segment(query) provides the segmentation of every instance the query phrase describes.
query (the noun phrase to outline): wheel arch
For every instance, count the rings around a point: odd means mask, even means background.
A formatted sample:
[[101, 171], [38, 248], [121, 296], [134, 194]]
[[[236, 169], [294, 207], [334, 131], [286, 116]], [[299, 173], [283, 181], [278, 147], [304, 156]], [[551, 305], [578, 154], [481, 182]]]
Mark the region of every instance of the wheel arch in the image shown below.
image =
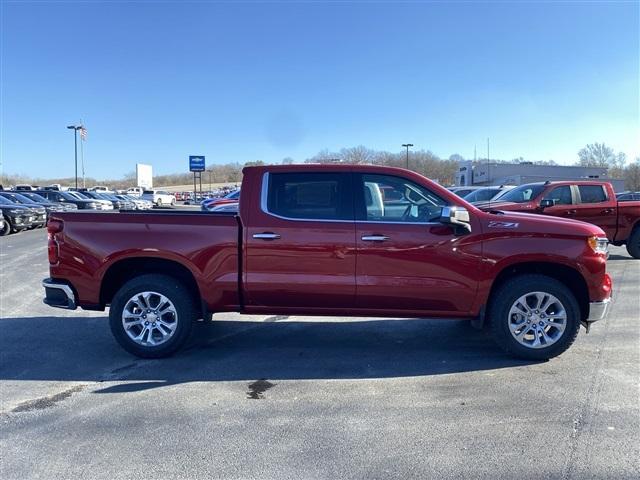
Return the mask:
[[185, 286], [192, 295], [200, 314], [204, 314], [204, 310], [201, 293], [197, 282], [191, 270], [179, 262], [162, 258], [154, 257], [129, 257], [114, 262], [105, 272], [102, 278], [100, 290], [100, 304], [105, 305], [110, 304], [116, 292], [121, 288], [123, 284], [132, 279], [145, 274], [158, 274], [167, 275], [177, 279]]
[[566, 265], [552, 262], [533, 261], [512, 264], [505, 267], [499, 272], [491, 286], [488, 299], [492, 299], [495, 292], [504, 282], [513, 277], [524, 274], [537, 274], [544, 275], [562, 282], [575, 296], [580, 309], [580, 316], [581, 320], [587, 319], [589, 312], [589, 293], [587, 283], [579, 271]]

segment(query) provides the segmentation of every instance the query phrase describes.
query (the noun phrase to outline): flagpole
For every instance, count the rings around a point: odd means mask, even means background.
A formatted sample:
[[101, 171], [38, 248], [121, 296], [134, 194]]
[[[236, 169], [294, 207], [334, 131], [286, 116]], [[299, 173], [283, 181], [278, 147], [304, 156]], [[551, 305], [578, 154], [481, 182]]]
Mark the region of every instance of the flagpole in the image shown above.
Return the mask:
[[81, 160], [82, 178], [82, 182], [83, 188], [86, 188], [85, 179], [84, 155], [83, 149], [83, 145], [85, 140], [84, 127], [82, 120], [81, 120], [80, 124], [82, 128], [81, 133], [82, 131], [81, 140]]

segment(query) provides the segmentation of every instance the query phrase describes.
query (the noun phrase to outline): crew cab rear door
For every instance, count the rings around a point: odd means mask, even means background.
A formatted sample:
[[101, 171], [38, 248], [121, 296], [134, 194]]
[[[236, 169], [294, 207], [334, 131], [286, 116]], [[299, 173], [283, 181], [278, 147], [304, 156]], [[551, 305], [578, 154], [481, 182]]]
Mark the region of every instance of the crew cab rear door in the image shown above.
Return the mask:
[[617, 202], [615, 197], [610, 198], [606, 188], [601, 184], [591, 184], [585, 183], [576, 185], [577, 201], [574, 207], [576, 212], [573, 218], [590, 223], [594, 224], [602, 228], [609, 239], [612, 240], [615, 238], [617, 226]]
[[458, 248], [464, 237], [456, 236], [452, 228], [435, 220], [440, 217], [442, 207], [449, 204], [425, 187], [410, 180], [395, 175], [354, 173], [356, 202], [356, 229], [357, 261], [356, 265], [357, 307], [363, 309], [380, 310], [383, 314], [399, 313], [406, 311], [447, 314], [453, 315], [470, 311], [478, 286], [473, 274], [479, 270], [479, 255], [466, 255], [463, 250]]
[[244, 285], [246, 294], [245, 302], [247, 311], [268, 307], [272, 310], [353, 308], [355, 301], [355, 227], [352, 188], [352, 173], [347, 170], [321, 172], [295, 171], [279, 171], [264, 172], [257, 183], [262, 183], [259, 204], [251, 208], [250, 219], [246, 226], [245, 249]]

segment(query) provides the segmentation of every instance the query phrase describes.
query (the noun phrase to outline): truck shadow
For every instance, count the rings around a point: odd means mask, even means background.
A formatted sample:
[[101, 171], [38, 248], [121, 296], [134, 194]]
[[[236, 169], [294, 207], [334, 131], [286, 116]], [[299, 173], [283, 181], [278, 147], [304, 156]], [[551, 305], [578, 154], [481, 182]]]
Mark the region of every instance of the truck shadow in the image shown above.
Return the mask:
[[37, 380], [54, 381], [123, 382], [97, 391], [101, 393], [129, 392], [189, 382], [243, 381], [301, 379], [356, 379], [437, 375], [514, 367], [533, 363], [514, 359], [501, 352], [486, 333], [473, 330], [467, 322], [419, 319], [328, 321], [321, 319], [307, 322], [273, 319], [269, 321], [220, 321], [196, 326], [193, 337], [185, 349], [170, 358], [157, 360], [142, 360], [127, 354], [112, 339], [106, 317], [33, 317], [29, 318], [5, 318], [0, 321], [0, 379], [19, 381]]

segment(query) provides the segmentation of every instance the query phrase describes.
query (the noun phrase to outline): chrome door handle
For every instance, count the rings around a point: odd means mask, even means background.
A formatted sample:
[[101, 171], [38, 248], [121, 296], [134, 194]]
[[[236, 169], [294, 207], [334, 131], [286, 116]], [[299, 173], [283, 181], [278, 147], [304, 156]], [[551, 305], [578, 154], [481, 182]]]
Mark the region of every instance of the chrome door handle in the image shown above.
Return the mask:
[[368, 236], [363, 236], [362, 235], [361, 240], [366, 241], [373, 241], [382, 242], [390, 239], [389, 238], [389, 237], [382, 235], [370, 235]]
[[253, 234], [253, 238], [255, 239], [270, 240], [280, 239], [282, 237], [278, 234], [269, 232], [264, 232], [266, 233], [261, 233]]

